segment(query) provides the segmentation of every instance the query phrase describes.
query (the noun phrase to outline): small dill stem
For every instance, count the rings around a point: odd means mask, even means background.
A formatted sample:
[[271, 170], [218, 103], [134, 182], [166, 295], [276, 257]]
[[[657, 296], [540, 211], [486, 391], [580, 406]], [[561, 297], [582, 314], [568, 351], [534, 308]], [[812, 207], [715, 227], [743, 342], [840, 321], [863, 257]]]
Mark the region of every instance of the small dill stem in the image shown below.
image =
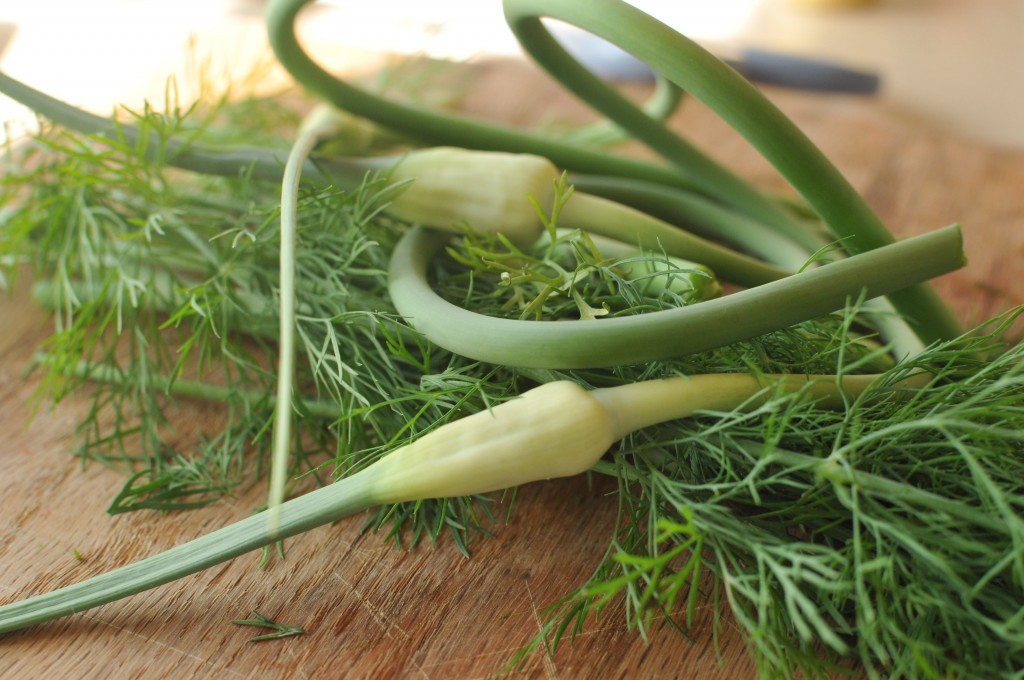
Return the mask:
[[811, 466], [817, 476], [834, 484], [856, 487], [859, 492], [885, 499], [899, 499], [901, 503], [925, 507], [950, 515], [997, 533], [1011, 533], [1011, 528], [1000, 518], [986, 513], [976, 508], [915, 486], [867, 472], [851, 469], [833, 458], [819, 458], [795, 452], [776, 449], [772, 455], [787, 464]]
[[[214, 402], [224, 402], [240, 397], [247, 403], [258, 403], [265, 396], [260, 393], [180, 378], [174, 378], [157, 374], [147, 376], [148, 384], [156, 390], [170, 395]], [[113, 366], [83, 362], [77, 362], [73, 370], [74, 376], [92, 381], [109, 384], [121, 384], [125, 382], [125, 375]], [[300, 402], [302, 410], [314, 418], [329, 419], [338, 418], [340, 411], [338, 405], [327, 401], [302, 398]], [[46, 357], [41, 355], [36, 357], [36, 363], [46, 363]]]
[[304, 634], [304, 629], [296, 626], [292, 626], [279, 623], [262, 614], [257, 610], [253, 610], [251, 619], [241, 620], [233, 620], [231, 623], [235, 625], [268, 628], [274, 632], [260, 635], [250, 638], [249, 642], [257, 642]]
[[564, 228], [576, 228], [616, 239], [651, 250], [663, 248], [667, 254], [695, 261], [705, 265], [723, 278], [743, 286], [755, 286], [784, 278], [792, 274], [791, 270], [769, 264], [694, 235], [625, 205], [600, 197], [575, 191], [571, 200], [566, 201], [561, 211], [559, 225]]

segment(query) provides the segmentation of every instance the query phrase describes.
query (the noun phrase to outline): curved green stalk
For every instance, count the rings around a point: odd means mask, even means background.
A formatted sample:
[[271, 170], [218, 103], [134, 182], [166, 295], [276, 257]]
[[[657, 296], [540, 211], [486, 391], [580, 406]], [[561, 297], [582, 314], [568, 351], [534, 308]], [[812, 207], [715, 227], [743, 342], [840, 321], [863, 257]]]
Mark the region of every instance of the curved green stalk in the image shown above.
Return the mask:
[[[731, 87], [743, 93], [732, 81], [720, 80], [722, 72], [728, 72], [751, 92], [757, 91], [721, 61], [705, 51], [688, 50], [691, 43], [650, 17], [622, 3], [592, 3], [587, 0], [569, 0], [555, 3], [504, 3], [506, 19], [524, 49], [551, 75], [570, 91], [679, 168], [704, 192], [764, 222], [806, 247], [810, 247], [809, 236], [799, 224], [752, 186], [710, 158], [662, 124], [651, 119], [632, 102], [572, 58], [541, 24], [539, 16], [553, 17], [594, 33], [644, 60], [661, 75], [710, 106], [734, 125], [722, 112], [749, 105], [732, 94]], [[717, 108], [708, 93], [722, 93], [725, 106]], [[613, 9], [633, 9], [604, 16]], [[706, 78], [713, 85], [701, 88], [701, 81]], [[645, 24], [640, 17], [645, 17], [651, 21]], [[655, 24], [665, 30], [655, 30]]]
[[[504, 0], [505, 14], [509, 25], [525, 50], [563, 85], [677, 165], [699, 163], [687, 145], [639, 111], [631, 103], [584, 68], [558, 44], [541, 22], [541, 17], [554, 18], [590, 32], [627, 51], [707, 105], [750, 142], [783, 175], [838, 236], [851, 253], [862, 253], [892, 243], [893, 237], [861, 197], [813, 143], [783, 113], [733, 69], [690, 40], [650, 16], [618, 0]], [[919, 336], [926, 341], [957, 337], [962, 332], [951, 313], [929, 286], [922, 284], [889, 296], [896, 308], [912, 321]], [[706, 191], [732, 181], [713, 168], [704, 166], [700, 174], [693, 177]], [[776, 223], [775, 206], [767, 211], [752, 213], [773, 226], [785, 229], [787, 236], [800, 239], [800, 230], [790, 232], [785, 222]], [[756, 199], [737, 187], [738, 205], [753, 210], [760, 207], [747, 201]]]
[[[678, 166], [691, 168], [696, 181], [710, 194], [715, 186], [739, 180], [719, 175], [720, 170], [694, 157], [692, 147], [663, 126], [653, 123], [634, 104], [578, 63], [550, 34], [539, 18], [551, 17], [597, 35], [638, 58], [711, 108], [765, 156], [837, 232], [862, 232], [852, 238], [852, 252], [861, 252], [892, 242], [892, 237], [839, 173], [797, 127], [736, 71], [701, 47], [654, 18], [619, 0], [504, 0], [506, 20], [525, 51], [566, 88], [632, 133], [635, 137]], [[792, 225], [789, 216], [776, 217], [777, 207], [771, 206], [759, 217], [783, 230]], [[759, 214], [760, 204], [746, 206], [754, 216]], [[746, 184], [737, 190], [742, 195], [751, 190]], [[802, 229], [786, 236], [803, 238]]]
[[[586, 175], [572, 175], [571, 179], [574, 188], [642, 210], [646, 215], [658, 217], [703, 236], [722, 239], [775, 265], [799, 271], [814, 257], [815, 252], [809, 252], [764, 225], [692, 192], [625, 178], [610, 178]], [[872, 318], [872, 322], [892, 348], [893, 355], [897, 357], [913, 356], [923, 349], [924, 345], [907, 322], [892, 306], [887, 297], [866, 301], [860, 312]], [[830, 244], [823, 233], [818, 251], [824, 252]]]
[[492, 363], [535, 368], [579, 368], [634, 364], [680, 356], [723, 346], [842, 309], [852, 299], [876, 297], [959, 268], [963, 263], [960, 228], [953, 226], [852, 257], [767, 284], [694, 305], [647, 314], [588, 321], [564, 322], [524, 321], [488, 317], [461, 308], [440, 298], [431, 288], [427, 279], [427, 268], [434, 253], [445, 244], [448, 236], [419, 228], [409, 231], [395, 248], [389, 271], [389, 291], [396, 308], [415, 328], [433, 342], [457, 354]]
[[[574, 188], [642, 210], [645, 216], [654, 216], [670, 221], [681, 229], [692, 230], [699, 235], [722, 239], [775, 265], [794, 270], [801, 270], [814, 255], [777, 232], [762, 224], [694, 193], [679, 189], [626, 178], [614, 178], [586, 175], [571, 175], [570, 179]], [[881, 335], [892, 347], [892, 354], [899, 358], [917, 355], [925, 346], [907, 322], [893, 307], [888, 297], [865, 301], [860, 313], [868, 315]], [[830, 245], [823, 233], [818, 250], [823, 251]], [[726, 270], [722, 270], [723, 278], [727, 279]]]
[[590, 173], [637, 177], [674, 186], [695, 187], [693, 180], [674, 169], [620, 156], [603, 153], [561, 142], [552, 138], [528, 133], [462, 116], [443, 114], [420, 107], [391, 101], [366, 92], [336, 78], [321, 67], [304, 51], [295, 34], [295, 22], [300, 12], [312, 0], [274, 0], [268, 4], [266, 19], [270, 43], [279, 61], [298, 83], [315, 95], [353, 114], [371, 119], [383, 126], [400, 131], [426, 143], [541, 155], [563, 168]]
[[[654, 91], [648, 100], [643, 103], [643, 111], [652, 119], [660, 121], [665, 121], [677, 111], [684, 99], [684, 92], [672, 82], [656, 74]], [[612, 124], [611, 120], [605, 122]]]
[[272, 529], [276, 528], [285, 492], [287, 465], [291, 444], [292, 392], [295, 370], [296, 297], [295, 281], [298, 198], [303, 169], [315, 147], [331, 135], [336, 133], [336, 121], [325, 108], [316, 108], [303, 123], [287, 160], [282, 181], [280, 229], [280, 269], [279, 359], [268, 499], [269, 521]]

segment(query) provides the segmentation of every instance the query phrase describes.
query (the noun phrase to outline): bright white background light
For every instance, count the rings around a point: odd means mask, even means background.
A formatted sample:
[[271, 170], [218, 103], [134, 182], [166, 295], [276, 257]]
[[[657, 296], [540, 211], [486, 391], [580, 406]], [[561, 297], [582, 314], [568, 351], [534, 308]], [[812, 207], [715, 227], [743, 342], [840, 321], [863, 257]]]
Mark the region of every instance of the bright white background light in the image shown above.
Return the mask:
[[[1024, 5], [1023, 0], [880, 0], [867, 9], [823, 12], [799, 11], [791, 0], [634, 0], [633, 4], [715, 50], [733, 51], [746, 46], [835, 60], [882, 74], [885, 100], [894, 107], [998, 144], [1024, 147]], [[0, 59], [0, 66], [11, 75], [89, 109], [107, 113], [116, 102], [138, 103], [144, 98], [160, 98], [167, 75], [181, 72], [190, 35], [197, 35], [239, 66], [266, 50], [262, 27], [263, 0], [5, 0], [0, 5], [0, 23], [17, 24], [17, 35]], [[504, 22], [500, 0], [325, 0], [304, 14], [303, 37], [318, 46], [344, 46], [351, 51], [416, 53], [455, 59], [520, 53]], [[0, 121], [25, 114], [8, 100], [0, 99]], [[316, 53], [326, 59], [337, 57], [334, 47]]]

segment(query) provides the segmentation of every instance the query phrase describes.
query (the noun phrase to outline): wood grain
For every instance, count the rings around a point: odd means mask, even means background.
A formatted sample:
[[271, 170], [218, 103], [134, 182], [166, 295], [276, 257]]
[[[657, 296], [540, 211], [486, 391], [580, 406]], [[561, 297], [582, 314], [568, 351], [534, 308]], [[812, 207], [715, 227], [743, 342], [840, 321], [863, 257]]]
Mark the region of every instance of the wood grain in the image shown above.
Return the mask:
[[[527, 486], [520, 492], [512, 522], [493, 527], [494, 536], [475, 539], [472, 560], [460, 555], [450, 541], [412, 551], [399, 550], [378, 536], [360, 534], [360, 519], [324, 527], [288, 542], [287, 560], [258, 571], [253, 555], [120, 602], [0, 638], [0, 662], [8, 677], [109, 678], [217, 677], [222, 678], [484, 678], [494, 674], [539, 631], [541, 609], [582, 582], [592, 571], [607, 546], [615, 512], [606, 482], [575, 479]], [[22, 375], [34, 349], [49, 332], [45, 315], [32, 306], [23, 284], [10, 297], [0, 299], [0, 418], [5, 436], [0, 483], [0, 599], [9, 601], [78, 581], [241, 518], [263, 501], [264, 487], [257, 482], [211, 508], [182, 514], [139, 513], [111, 518], [103, 511], [124, 478], [96, 464], [83, 467], [72, 457], [75, 423], [87, 401], [77, 397], [30, 416], [35, 377]], [[1024, 153], [989, 148], [901, 118], [874, 100], [773, 91], [769, 94], [831, 157], [899, 235], [909, 235], [957, 221], [964, 224], [970, 265], [936, 283], [965, 322], [978, 321], [1024, 299], [1020, 262], [1024, 254]], [[654, 623], [647, 641], [624, 628], [622, 609], [614, 607], [551, 657], [537, 653], [510, 677], [745, 678], [755, 674], [743, 640], [729, 616], [703, 605], [688, 641], [663, 622]], [[525, 124], [551, 119], [585, 120], [590, 114], [533, 71], [516, 63], [475, 65], [474, 86], [462, 105], [474, 114]], [[700, 105], [691, 101], [673, 123], [716, 157], [758, 183], [785, 189], [773, 171], [740, 139]], [[255, 644], [246, 643], [253, 630], [229, 625], [254, 610], [308, 631], [301, 637]], [[215, 424], [216, 415], [203, 405], [184, 403], [176, 435], [187, 440]], [[716, 616], [722, 628], [716, 644], [710, 632]]]

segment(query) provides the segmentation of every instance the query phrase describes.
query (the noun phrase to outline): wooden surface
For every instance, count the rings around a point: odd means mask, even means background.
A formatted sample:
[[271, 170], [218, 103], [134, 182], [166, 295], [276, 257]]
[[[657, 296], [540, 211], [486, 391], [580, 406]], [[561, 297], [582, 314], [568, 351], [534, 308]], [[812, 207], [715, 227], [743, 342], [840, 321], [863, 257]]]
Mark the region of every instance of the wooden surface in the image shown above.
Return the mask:
[[[494, 526], [494, 537], [473, 540], [473, 559], [463, 558], [450, 542], [402, 552], [378, 535], [359, 535], [360, 519], [318, 529], [289, 542], [287, 559], [259, 572], [252, 555], [167, 586], [60, 621], [0, 638], [0, 666], [5, 677], [106, 678], [216, 677], [221, 678], [481, 678], [490, 676], [538, 632], [540, 609], [585, 580], [607, 547], [615, 510], [609, 487], [578, 479], [528, 486], [521, 491], [512, 523]], [[21, 376], [34, 347], [49, 331], [46, 317], [30, 304], [23, 286], [0, 302], [0, 420], [4, 437], [0, 491], [0, 600], [7, 602], [89, 577], [241, 518], [263, 501], [264, 486], [252, 484], [233, 500], [186, 514], [139, 513], [110, 518], [104, 510], [123, 477], [94, 463], [82, 469], [72, 457], [73, 431], [85, 399], [72, 399], [31, 419], [29, 405], [36, 382]], [[970, 265], [936, 284], [965, 322], [978, 321], [1024, 298], [1021, 263], [1024, 255], [1024, 153], [986, 148], [896, 116], [874, 101], [774, 91], [769, 93], [835, 161], [898, 234], [918, 233], [956, 221], [964, 225]], [[717, 651], [711, 637], [712, 610], [702, 606], [690, 642], [662, 623], [653, 625], [648, 641], [624, 629], [622, 608], [614, 607], [553, 656], [535, 655], [513, 677], [564, 678], [748, 678], [755, 673], [743, 641], [726, 615]], [[590, 115], [526, 69], [485, 64], [464, 106], [471, 112], [521, 123], [557, 118], [584, 120]], [[700, 105], [689, 103], [677, 122], [701, 146], [757, 183], [783, 187], [771, 168]], [[252, 630], [229, 624], [255, 610], [308, 631], [300, 637], [248, 645]], [[186, 439], [200, 432], [211, 416], [204, 405], [185, 405], [177, 435]]]

